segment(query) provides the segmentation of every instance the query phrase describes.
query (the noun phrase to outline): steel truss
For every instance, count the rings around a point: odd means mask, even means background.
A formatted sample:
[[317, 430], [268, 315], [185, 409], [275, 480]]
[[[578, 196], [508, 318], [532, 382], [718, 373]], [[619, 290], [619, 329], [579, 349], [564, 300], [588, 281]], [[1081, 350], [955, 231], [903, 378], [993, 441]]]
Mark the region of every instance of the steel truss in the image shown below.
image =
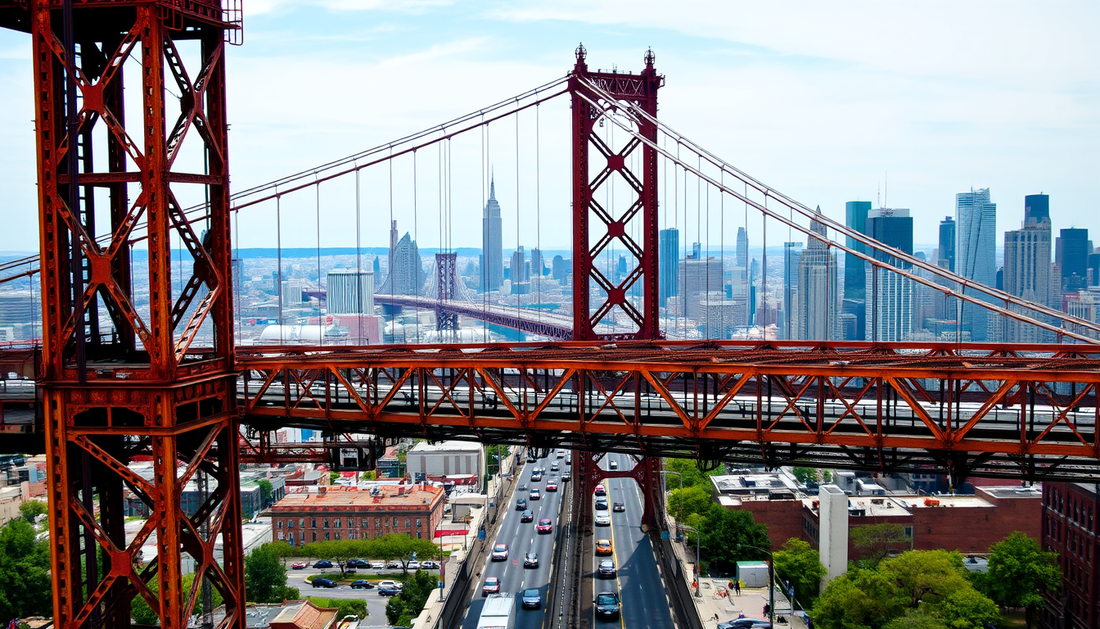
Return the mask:
[[[228, 171], [224, 39], [240, 26], [230, 21], [240, 13], [216, 0], [57, 1], [0, 2], [0, 24], [32, 34], [35, 89], [43, 325], [40, 391], [48, 460], [48, 494], [55, 626], [61, 629], [131, 627], [131, 602], [139, 596], [157, 613], [162, 629], [184, 629], [216, 589], [224, 600], [226, 613], [218, 628], [244, 627], [244, 571], [241, 542], [238, 465], [239, 427], [235, 405], [230, 264]], [[126, 543], [123, 489], [130, 489], [152, 513], [133, 541]], [[209, 202], [206, 236], [198, 235], [176, 199], [183, 188]], [[178, 292], [173, 290], [170, 246], [174, 237], [188, 250], [190, 278]], [[140, 230], [148, 244], [148, 274], [135, 274], [130, 251]], [[123, 93], [127, 87], [139, 96], [138, 124], [127, 129]], [[194, 481], [205, 497], [191, 514], [181, 506], [181, 493]], [[198, 171], [185, 172], [178, 158], [190, 148], [202, 156]], [[141, 457], [153, 463], [149, 478], [135, 473], [127, 465]], [[185, 590], [183, 564], [193, 560], [195, 579]], [[143, 557], [141, 548], [155, 537], [156, 558]], [[136, 308], [147, 285], [149, 308], [146, 316]], [[215, 560], [215, 543], [221, 543], [223, 558]], [[168, 83], [179, 102], [168, 99]]]
[[659, 456], [695, 456], [704, 460], [764, 464], [773, 467], [792, 463], [893, 472], [934, 470], [961, 479], [971, 475], [1094, 480], [1100, 477], [1100, 442], [1096, 432], [1100, 410], [1100, 350], [1087, 346], [970, 346], [964, 351], [950, 344], [897, 344], [833, 343], [808, 346], [794, 342], [748, 343], [633, 342], [415, 347], [310, 351], [265, 348], [237, 356], [246, 375], [240, 389], [244, 421], [257, 428], [286, 424], [327, 426], [334, 430], [423, 437], [435, 440], [457, 438]]

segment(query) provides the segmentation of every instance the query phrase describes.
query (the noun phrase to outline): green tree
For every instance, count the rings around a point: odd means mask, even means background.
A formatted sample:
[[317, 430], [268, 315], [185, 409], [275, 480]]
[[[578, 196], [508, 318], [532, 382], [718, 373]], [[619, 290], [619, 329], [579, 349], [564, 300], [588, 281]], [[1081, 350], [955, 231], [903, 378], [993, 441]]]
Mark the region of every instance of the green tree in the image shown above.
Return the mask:
[[903, 615], [892, 620], [885, 625], [884, 629], [950, 629], [944, 620], [927, 608], [908, 609]]
[[408, 571], [406, 565], [408, 561], [412, 559], [414, 555], [420, 559], [428, 559], [439, 555], [439, 547], [429, 540], [415, 539], [406, 534], [396, 533], [392, 533], [368, 541], [366, 550], [363, 554], [372, 558], [383, 560], [400, 560], [403, 565], [403, 571], [407, 577]]
[[1032, 626], [1036, 610], [1043, 605], [1042, 590], [1058, 591], [1061, 581], [1061, 572], [1057, 562], [1057, 553], [1043, 551], [1038, 541], [1017, 530], [1003, 540], [991, 546], [988, 564], [989, 570], [982, 582], [985, 593], [998, 604], [1007, 607], [1023, 607], [1028, 628]]
[[261, 500], [261, 504], [265, 507], [269, 506], [271, 502], [273, 494], [273, 485], [268, 479], [260, 479], [257, 483], [260, 492]]
[[881, 523], [871, 525], [855, 526], [851, 528], [849, 534], [852, 545], [860, 555], [863, 567], [875, 568], [893, 550], [899, 550], [910, 545], [910, 539], [906, 536], [904, 526], [892, 523]]
[[284, 566], [286, 558], [298, 556], [301, 553], [285, 541], [274, 541], [263, 545], [266, 546], [280, 558], [284, 560]]
[[19, 510], [23, 518], [27, 520], [29, 523], [34, 524], [37, 516], [48, 513], [48, 506], [45, 501], [34, 499], [26, 501], [20, 505]]
[[857, 568], [831, 581], [816, 602], [810, 614], [816, 628], [825, 629], [880, 629], [888, 622], [904, 613], [906, 601], [890, 578], [875, 570]]
[[337, 608], [336, 619], [338, 621], [350, 616], [354, 615], [362, 619], [366, 618], [369, 613], [366, 606], [366, 601], [361, 599], [346, 599], [315, 597], [308, 597], [308, 600], [318, 607]]
[[682, 519], [693, 514], [707, 512], [714, 503], [712, 495], [704, 486], [692, 486], [681, 489], [674, 489], [669, 495], [667, 507], [669, 513], [678, 519]]
[[812, 548], [809, 543], [797, 538], [790, 538], [780, 550], [774, 552], [773, 558], [776, 573], [778, 577], [789, 582], [794, 586], [796, 598], [804, 608], [810, 607], [818, 595], [821, 578], [827, 574], [827, 569], [821, 564], [818, 551]]
[[819, 482], [819, 472], [816, 468], [800, 467], [794, 467], [792, 471], [793, 474], [798, 481], [803, 484], [808, 484], [812, 482]]
[[387, 619], [391, 625], [400, 626], [408, 626], [413, 624], [413, 619], [421, 613], [430, 595], [436, 590], [438, 582], [434, 573], [423, 571], [419, 571], [405, 578], [405, 584], [400, 594], [391, 598], [387, 604], [386, 611]]
[[745, 560], [764, 559], [767, 554], [749, 547], [761, 548], [770, 551], [770, 541], [767, 535], [766, 526], [755, 522], [751, 513], [743, 510], [730, 510], [714, 503], [707, 512], [701, 527], [696, 527], [700, 532], [700, 544], [702, 548], [703, 561], [708, 563], [718, 561], [729, 563]]
[[961, 555], [957, 551], [937, 550], [928, 551], [909, 551], [890, 559], [885, 560], [879, 565], [879, 570], [893, 579], [904, 595], [909, 598], [908, 606], [916, 608], [923, 601], [935, 602], [961, 588], [973, 588], [967, 578]]
[[327, 541], [315, 542], [302, 546], [300, 552], [309, 557], [314, 557], [321, 559], [335, 561], [343, 576], [345, 571], [347, 560], [362, 556], [368, 556], [369, 540], [333, 540]]
[[297, 598], [298, 593], [296, 588], [287, 588], [286, 566], [280, 561], [280, 550], [274, 543], [268, 543], [256, 548], [245, 560], [245, 576], [246, 598], [249, 602], [264, 603], [276, 603], [293, 598]]
[[[136, 595], [131, 604], [131, 617], [137, 624], [150, 625], [159, 625], [159, 618], [157, 612], [150, 607], [143, 597]], [[183, 575], [181, 586], [183, 600], [188, 600], [195, 577], [194, 573]], [[213, 599], [212, 603], [214, 609], [223, 604], [223, 598], [217, 588], [211, 586]], [[200, 588], [194, 608], [195, 614], [204, 612]], [[155, 597], [159, 592], [159, 578], [153, 578], [148, 585]]]
[[50, 617], [52, 608], [49, 545], [48, 541], [37, 541], [35, 528], [24, 519], [15, 519], [0, 527], [0, 620], [38, 615]]
[[[664, 461], [664, 466], [666, 470], [680, 474], [682, 478], [683, 487], [703, 486], [709, 489], [710, 483], [708, 476], [722, 473], [721, 468], [705, 474], [699, 469], [695, 459], [665, 458]], [[670, 478], [667, 482], [671, 485], [672, 481]]]
[[950, 593], [932, 606], [939, 618], [951, 629], [970, 629], [974, 627], [983, 627], [999, 621], [1001, 616], [1000, 610], [995, 602], [972, 587], [960, 587]]

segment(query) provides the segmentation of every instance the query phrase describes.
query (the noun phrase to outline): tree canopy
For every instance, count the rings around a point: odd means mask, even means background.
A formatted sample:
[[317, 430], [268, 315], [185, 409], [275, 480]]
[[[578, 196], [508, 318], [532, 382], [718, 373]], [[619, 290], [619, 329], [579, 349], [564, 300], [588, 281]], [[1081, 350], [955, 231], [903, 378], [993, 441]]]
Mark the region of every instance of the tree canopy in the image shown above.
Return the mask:
[[899, 551], [910, 545], [910, 540], [906, 535], [904, 526], [893, 523], [880, 523], [871, 525], [856, 526], [851, 528], [849, 534], [852, 545], [860, 554], [860, 561], [864, 567], [875, 568], [892, 551]]
[[1024, 607], [1028, 628], [1032, 626], [1036, 610], [1043, 605], [1042, 591], [1047, 590], [1056, 591], [1060, 588], [1061, 576], [1056, 553], [1043, 551], [1038, 541], [1021, 532], [1017, 531], [1010, 534], [1006, 539], [991, 546], [988, 562], [989, 572], [979, 581], [981, 589], [995, 602], [1005, 607]]
[[254, 549], [245, 559], [245, 578], [246, 598], [249, 602], [262, 603], [277, 603], [287, 600], [299, 598], [300, 593], [297, 588], [287, 588], [286, 568], [280, 560], [280, 550], [275, 544], [269, 543]]
[[418, 571], [414, 574], [406, 577], [404, 587], [398, 595], [390, 598], [386, 607], [386, 616], [390, 624], [394, 626], [411, 626], [414, 620], [422, 611], [430, 595], [437, 590], [438, 580], [435, 574], [427, 571]]
[[687, 517], [693, 514], [703, 514], [715, 503], [709, 490], [702, 486], [692, 486], [681, 489], [675, 489], [670, 492], [667, 505], [668, 513], [682, 521], [686, 521]]
[[717, 504], [712, 504], [704, 516], [700, 514], [692, 517], [698, 520], [699, 542], [702, 549], [702, 560], [706, 563], [721, 562], [732, 563], [745, 560], [760, 560], [766, 558], [767, 554], [751, 547], [770, 550], [770, 541], [767, 535], [766, 526], [755, 522], [751, 513], [747, 511], [727, 509]]
[[773, 557], [775, 572], [778, 577], [789, 582], [794, 586], [796, 599], [802, 604], [803, 608], [809, 608], [818, 596], [820, 581], [827, 573], [826, 568], [821, 564], [818, 551], [812, 548], [808, 542], [795, 538], [790, 538], [780, 550], [774, 552]]
[[49, 542], [36, 540], [36, 531], [25, 519], [15, 519], [0, 527], [0, 623], [13, 618], [39, 615], [52, 616]]
[[27, 520], [31, 525], [35, 523], [37, 516], [48, 513], [48, 506], [45, 501], [34, 499], [26, 501], [20, 505], [19, 510], [23, 518]]
[[[710, 482], [708, 476], [725, 473], [721, 468], [705, 473], [699, 469], [697, 461], [693, 459], [664, 458], [664, 469], [675, 474], [680, 474], [682, 478], [682, 484], [684, 488], [699, 486], [705, 487], [709, 490]], [[670, 477], [666, 480], [668, 488], [679, 488], [679, 484]]]
[[909, 551], [881, 562], [877, 569], [857, 568], [829, 583], [811, 612], [815, 625], [824, 629], [916, 629], [968, 629], [999, 620], [999, 609], [994, 602], [976, 590], [968, 578], [961, 555], [955, 551], [934, 550], [930, 551]]

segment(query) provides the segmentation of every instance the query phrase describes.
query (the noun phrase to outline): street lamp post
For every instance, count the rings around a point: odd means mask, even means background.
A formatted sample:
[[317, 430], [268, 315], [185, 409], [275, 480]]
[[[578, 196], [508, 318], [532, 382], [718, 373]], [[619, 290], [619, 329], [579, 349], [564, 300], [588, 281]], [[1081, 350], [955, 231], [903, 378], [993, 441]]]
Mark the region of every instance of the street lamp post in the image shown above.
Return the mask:
[[701, 557], [700, 534], [698, 530], [689, 526], [678, 523], [678, 527], [694, 532], [696, 535], [696, 542], [697, 548], [695, 565], [694, 569], [695, 573], [695, 596], [700, 597], [700, 588], [701, 570], [700, 566], [701, 562]]
[[[762, 548], [749, 545], [737, 544], [737, 548], [748, 548], [757, 550], [766, 553], [769, 557], [769, 612], [769, 621], [774, 627], [775, 611], [775, 600], [774, 596], [775, 586], [774, 563], [774, 557], [771, 551]], [[792, 616], [793, 614], [793, 604], [792, 607]]]

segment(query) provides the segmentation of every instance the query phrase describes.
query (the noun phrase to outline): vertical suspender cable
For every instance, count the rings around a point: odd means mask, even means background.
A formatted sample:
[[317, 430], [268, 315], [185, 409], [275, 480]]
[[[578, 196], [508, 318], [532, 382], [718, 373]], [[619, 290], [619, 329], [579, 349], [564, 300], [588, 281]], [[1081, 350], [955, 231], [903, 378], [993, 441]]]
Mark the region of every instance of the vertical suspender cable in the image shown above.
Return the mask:
[[[320, 247], [321, 247], [321, 227], [320, 196], [321, 186], [319, 183], [315, 186], [316, 208], [317, 242], [316, 247], [318, 309], [319, 335], [319, 345], [323, 345], [326, 327], [325, 325], [326, 317], [321, 314], [320, 303], [320, 295], [322, 284]], [[326, 314], [327, 312], [327, 297], [326, 299]]]
[[361, 202], [360, 171], [357, 167], [355, 171], [355, 198], [356, 220], [356, 276], [355, 280], [356, 284], [357, 307], [356, 311], [357, 329], [357, 344], [362, 344], [362, 321], [364, 314], [364, 301], [362, 275], [361, 244]]
[[277, 285], [278, 311], [279, 317], [278, 322], [280, 338], [280, 344], [285, 344], [284, 328], [283, 295], [282, 269], [281, 258], [281, 195], [277, 194], [276, 199], [277, 227]]
[[[521, 238], [520, 230], [521, 226], [520, 201], [520, 161], [519, 138], [519, 113], [515, 112], [515, 133], [514, 140], [516, 160], [515, 162], [516, 188], [515, 194], [516, 198], [516, 211], [517, 221], [516, 225], [517, 239], [517, 251], [520, 246]], [[520, 317], [521, 303], [522, 295], [516, 294], [517, 319]], [[528, 285], [528, 291], [530, 286], [530, 279], [529, 275], [525, 275]], [[522, 272], [526, 262], [523, 260], [520, 271]]]
[[[416, 150], [412, 150], [413, 174], [413, 208], [414, 218], [413, 241], [419, 243], [418, 232], [417, 190], [417, 183]], [[416, 336], [418, 345], [421, 341], [420, 337], [419, 316], [419, 311], [416, 326]], [[413, 260], [417, 265], [417, 277], [422, 269], [422, 263], [418, 260]], [[419, 281], [415, 281], [416, 285], [420, 286]]]
[[[238, 338], [238, 343], [243, 340], [243, 318], [241, 312], [240, 289], [242, 282], [242, 277], [232, 277], [232, 283], [235, 300], [235, 311], [237, 315], [237, 328], [235, 336]], [[236, 266], [240, 270], [238, 275], [243, 276], [243, 260], [240, 256], [239, 212], [234, 212], [233, 216], [234, 220], [234, 240], [235, 258], [238, 262]]]
[[541, 297], [541, 282], [543, 271], [542, 267], [544, 259], [543, 250], [541, 244], [541, 172], [540, 149], [540, 134], [539, 130], [540, 120], [540, 106], [536, 104], [535, 109], [536, 155], [536, 246], [539, 250], [540, 256], [536, 290], [537, 292], [537, 318], [541, 325], [542, 304]]

